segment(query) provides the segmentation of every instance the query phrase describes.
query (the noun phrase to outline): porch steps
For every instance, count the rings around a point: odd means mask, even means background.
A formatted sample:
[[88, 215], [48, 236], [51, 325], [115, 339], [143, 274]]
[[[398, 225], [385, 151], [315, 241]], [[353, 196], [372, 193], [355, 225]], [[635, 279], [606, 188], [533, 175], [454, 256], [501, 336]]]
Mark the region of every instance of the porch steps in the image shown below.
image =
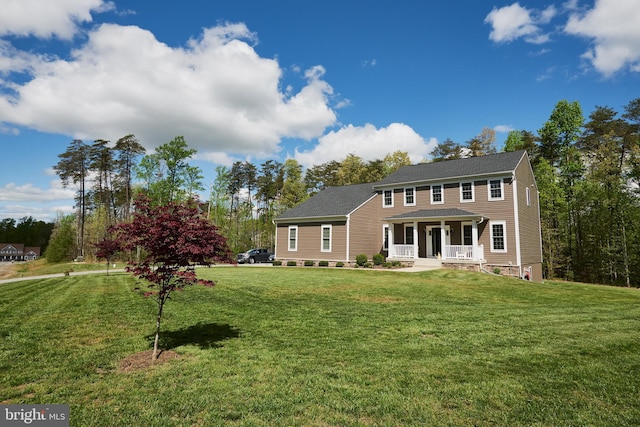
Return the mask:
[[434, 269], [438, 269], [442, 268], [442, 262], [440, 259], [432, 258], [421, 258], [412, 260], [413, 263], [413, 267], [428, 270]]

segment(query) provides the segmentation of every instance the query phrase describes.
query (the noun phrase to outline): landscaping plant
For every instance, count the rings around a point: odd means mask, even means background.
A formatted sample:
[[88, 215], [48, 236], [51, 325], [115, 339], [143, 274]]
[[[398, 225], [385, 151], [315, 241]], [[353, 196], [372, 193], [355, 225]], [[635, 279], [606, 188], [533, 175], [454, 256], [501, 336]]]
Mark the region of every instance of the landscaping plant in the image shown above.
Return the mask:
[[[189, 285], [200, 284], [207, 286], [214, 286], [214, 281], [197, 279], [195, 266], [210, 266], [213, 262], [230, 263], [234, 261], [227, 245], [226, 238], [219, 234], [216, 227], [201, 215], [194, 200], [184, 203], [173, 202], [163, 206], [153, 206], [149, 198], [142, 196], [136, 201], [136, 211], [131, 223], [122, 223], [112, 227], [111, 231], [115, 237], [113, 241], [123, 250], [141, 249], [141, 258], [126, 268], [136, 276], [148, 282], [151, 290], [144, 295], [156, 298], [157, 310], [154, 345], [152, 360], [157, 360], [159, 336], [164, 305], [174, 291], [180, 291]], [[113, 245], [103, 242], [102, 247], [113, 249]]]

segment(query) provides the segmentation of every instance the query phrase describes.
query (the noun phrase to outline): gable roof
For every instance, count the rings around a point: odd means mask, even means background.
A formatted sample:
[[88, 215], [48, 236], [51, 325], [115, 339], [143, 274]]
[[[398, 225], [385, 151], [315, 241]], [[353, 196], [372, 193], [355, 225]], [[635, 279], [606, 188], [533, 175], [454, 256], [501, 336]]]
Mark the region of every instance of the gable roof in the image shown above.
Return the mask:
[[277, 217], [275, 221], [306, 218], [345, 217], [375, 195], [373, 188], [371, 183], [367, 183], [336, 187], [329, 187], [321, 191], [306, 201], [297, 206], [293, 207]]
[[393, 186], [400, 184], [406, 184], [417, 183], [436, 180], [443, 180], [468, 177], [482, 175], [489, 175], [513, 172], [526, 153], [525, 149], [520, 151], [499, 153], [485, 156], [467, 158], [421, 164], [411, 166], [403, 167], [374, 185], [374, 188], [379, 188]]

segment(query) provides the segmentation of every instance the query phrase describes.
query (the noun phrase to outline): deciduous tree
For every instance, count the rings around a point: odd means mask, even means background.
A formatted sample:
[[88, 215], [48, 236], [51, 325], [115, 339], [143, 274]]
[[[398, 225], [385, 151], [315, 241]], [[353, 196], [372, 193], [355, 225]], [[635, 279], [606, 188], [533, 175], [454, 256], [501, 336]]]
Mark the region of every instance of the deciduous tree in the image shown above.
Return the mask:
[[136, 202], [136, 210], [131, 222], [118, 224], [111, 229], [119, 248], [125, 250], [131, 250], [138, 247], [142, 248], [142, 257], [138, 262], [131, 264], [128, 268], [135, 276], [148, 282], [151, 290], [144, 295], [155, 297], [157, 306], [155, 336], [152, 360], [157, 359], [159, 338], [163, 309], [165, 304], [174, 291], [180, 291], [190, 285], [199, 284], [213, 286], [214, 282], [197, 278], [195, 266], [209, 266], [213, 263], [232, 263], [232, 257], [225, 237], [218, 233], [218, 229], [203, 216], [194, 200], [182, 203], [173, 202], [160, 206], [154, 206], [148, 197], [141, 196]]

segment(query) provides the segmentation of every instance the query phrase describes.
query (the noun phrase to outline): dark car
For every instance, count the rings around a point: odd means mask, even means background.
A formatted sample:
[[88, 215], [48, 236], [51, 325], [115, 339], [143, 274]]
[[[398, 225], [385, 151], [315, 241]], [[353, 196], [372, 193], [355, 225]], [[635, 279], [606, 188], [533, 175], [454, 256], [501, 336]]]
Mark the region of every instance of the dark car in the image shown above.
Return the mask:
[[251, 264], [265, 262], [272, 262], [274, 259], [274, 255], [267, 249], [252, 249], [248, 251], [237, 255], [237, 262], [240, 264], [247, 263]]

